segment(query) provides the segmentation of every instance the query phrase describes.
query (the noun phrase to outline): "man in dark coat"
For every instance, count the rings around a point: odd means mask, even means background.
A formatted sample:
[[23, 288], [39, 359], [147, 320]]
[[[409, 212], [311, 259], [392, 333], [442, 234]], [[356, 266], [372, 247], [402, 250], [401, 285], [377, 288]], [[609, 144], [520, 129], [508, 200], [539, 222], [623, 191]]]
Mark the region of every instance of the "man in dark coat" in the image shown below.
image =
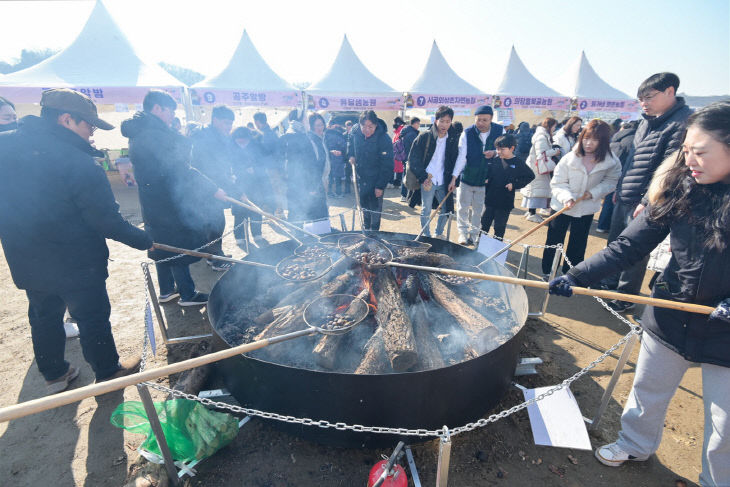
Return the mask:
[[328, 195], [337, 198], [343, 197], [343, 181], [345, 177], [345, 157], [347, 149], [347, 141], [340, 127], [336, 125], [331, 121], [329, 128], [325, 131], [324, 138], [324, 145], [329, 154], [330, 162], [330, 168], [328, 186]]
[[[613, 135], [610, 145], [611, 152], [619, 159], [623, 171], [633, 148], [633, 141], [639, 122], [637, 121], [630, 121], [622, 124], [621, 129]], [[605, 196], [598, 222], [596, 230], [599, 233], [609, 233], [614, 205], [613, 201], [614, 191]]]
[[284, 161], [281, 153], [281, 149], [278, 134], [268, 125], [266, 114], [262, 112], [258, 112], [253, 115], [254, 120], [254, 124], [258, 133], [258, 146], [261, 160], [260, 165], [267, 173], [271, 184], [272, 194], [267, 196], [267, 202], [272, 205], [275, 212], [283, 215], [283, 211], [286, 205], [285, 187], [286, 183], [284, 169]]
[[88, 97], [69, 89], [45, 90], [41, 99], [41, 117], [29, 116], [23, 119], [18, 130], [4, 133], [0, 139], [0, 238], [13, 279], [17, 287], [26, 291], [29, 303], [28, 313], [36, 362], [50, 393], [61, 392], [79, 373], [79, 369], [64, 360], [65, 336], [63, 319], [66, 308], [78, 324], [83, 355], [92, 368], [98, 381], [119, 377], [137, 371], [140, 357], [119, 361], [110, 324], [110, 305], [105, 285], [109, 253], [105, 239], [110, 238], [140, 250], [152, 247], [151, 236], [122, 219], [105, 172], [93, 159], [104, 155], [88, 143], [95, 128], [110, 130], [112, 126], [98, 118], [96, 107]]
[[[143, 220], [146, 229], [156, 242], [189, 249], [197, 249], [207, 243], [207, 215], [199, 210], [213, 197], [223, 199], [227, 194], [212, 181], [190, 165], [191, 146], [186, 138], [172, 130], [171, 124], [177, 104], [169, 94], [160, 90], [152, 90], [145, 96], [142, 112], [136, 113], [132, 119], [123, 122], [121, 128], [122, 134], [129, 139], [129, 155], [135, 171]], [[173, 254], [159, 250], [151, 250], [148, 256], [156, 261], [161, 303], [180, 297], [179, 306], [205, 305], [208, 294], [197, 292], [188, 267], [190, 263], [197, 262], [197, 258]]]
[[[405, 164], [408, 159], [412, 145], [419, 133], [420, 124], [420, 120], [418, 117], [414, 117], [410, 120], [410, 124], [402, 129], [400, 136], [403, 142], [403, 146], [405, 150], [406, 156], [403, 162]], [[405, 184], [401, 184], [401, 202], [405, 202], [408, 201], [409, 190], [406, 188]]]
[[[435, 122], [429, 131], [418, 135], [413, 144], [409, 156], [409, 166], [419, 181], [421, 194], [421, 226], [425, 228], [423, 235], [427, 237], [431, 235], [430, 228], [426, 227], [432, 209], [434, 198], [440, 204], [449, 191], [453, 191], [457, 184], [458, 174], [455, 170], [456, 161], [459, 154], [459, 134], [452, 124], [454, 111], [449, 107], [441, 105], [435, 113]], [[438, 219], [435, 237], [444, 239], [443, 231], [445, 227], [447, 214], [447, 201], [442, 205]]]
[[349, 149], [349, 162], [354, 165], [356, 173], [361, 205], [363, 212], [363, 230], [378, 231], [380, 226], [384, 190], [392, 177], [394, 166], [392, 142], [387, 132], [387, 127], [384, 121], [378, 118], [373, 110], [368, 110], [361, 113], [358, 124], [354, 125], [352, 131], [352, 143]]
[[[233, 185], [232, 169], [233, 143], [229, 137], [235, 117], [234, 112], [229, 108], [223, 105], [213, 107], [211, 114], [211, 124], [191, 134], [192, 150], [192, 156], [191, 165], [228, 193], [232, 193]], [[206, 214], [206, 241], [217, 241], [208, 247], [207, 251], [214, 254], [224, 256], [221, 237], [225, 229], [225, 216], [224, 211], [229, 205], [213, 198], [205, 200], [202, 209]], [[216, 271], [224, 271], [230, 268], [231, 264], [227, 262], [208, 260], [208, 264]]]
[[[623, 231], [629, 223], [641, 213], [646, 205], [644, 198], [655, 170], [668, 156], [679, 149], [683, 135], [685, 123], [691, 112], [682, 97], [676, 97], [676, 91], [679, 85], [679, 79], [674, 73], [658, 73], [650, 77], [641, 84], [637, 94], [644, 112], [633, 141], [633, 147], [618, 183], [614, 198], [615, 202], [608, 239], [609, 243], [615, 240]], [[648, 255], [643, 261], [605, 281], [606, 287], [628, 294], [637, 294], [641, 287], [648, 260]], [[613, 300], [608, 303], [616, 311], [622, 312], [633, 308], [635, 304], [622, 301]]]

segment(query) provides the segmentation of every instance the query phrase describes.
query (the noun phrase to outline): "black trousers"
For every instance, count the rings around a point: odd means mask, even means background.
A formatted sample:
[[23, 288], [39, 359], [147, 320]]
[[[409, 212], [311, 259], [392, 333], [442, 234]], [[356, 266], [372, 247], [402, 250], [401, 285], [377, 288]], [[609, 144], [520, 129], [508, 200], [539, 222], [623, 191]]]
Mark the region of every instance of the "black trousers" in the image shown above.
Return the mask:
[[31, 290], [25, 290], [29, 303], [28, 315], [31, 329], [33, 348], [39, 370], [47, 381], [55, 380], [67, 372], [70, 364], [64, 359], [66, 340], [63, 322], [65, 308], [78, 325], [80, 342], [84, 358], [91, 366], [98, 380], [110, 376], [118, 370], [119, 360], [109, 320], [111, 309], [104, 281], [79, 289], [65, 290], [54, 293]]
[[383, 205], [383, 196], [376, 197], [372, 188], [360, 193], [360, 201], [364, 216], [364, 230], [374, 231], [378, 231], [380, 227], [382, 207]]
[[[564, 242], [566, 234], [570, 228], [570, 234], [568, 244], [565, 253], [573, 266], [583, 261], [587, 244], [588, 236], [593, 219], [593, 214], [586, 215], [581, 217], [574, 217], [562, 214], [549, 223], [547, 238], [545, 245], [554, 245]], [[545, 275], [551, 271], [552, 264], [556, 249], [544, 249], [542, 261], [542, 270]], [[562, 270], [563, 274], [569, 270], [568, 262], [563, 262]], [[556, 213], [552, 209], [551, 214]]]
[[485, 206], [484, 210], [481, 217], [481, 227], [482, 231], [488, 234], [491, 226], [494, 225], [494, 236], [500, 239], [503, 239], [511, 209], [495, 208], [496, 207]]

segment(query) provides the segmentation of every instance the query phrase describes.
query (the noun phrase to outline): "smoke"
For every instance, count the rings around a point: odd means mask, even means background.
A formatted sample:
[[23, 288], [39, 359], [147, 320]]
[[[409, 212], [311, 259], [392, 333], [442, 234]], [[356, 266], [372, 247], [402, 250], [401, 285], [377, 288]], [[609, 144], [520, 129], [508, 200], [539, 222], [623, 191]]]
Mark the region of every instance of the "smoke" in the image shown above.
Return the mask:
[[[223, 338], [232, 346], [252, 341], [282, 313], [305, 305], [320, 295], [324, 287], [333, 283], [339, 278], [346, 283], [336, 292], [343, 294], [357, 295], [363, 288], [363, 267], [347, 259], [322, 279], [314, 282], [291, 283], [278, 278], [274, 272], [263, 269], [233, 268], [218, 285], [224, 285], [226, 293], [222, 296], [227, 308], [214, 324]], [[434, 343], [445, 365], [453, 365], [495, 349], [515, 335], [523, 325], [527, 315], [527, 303], [524, 291], [516, 286], [481, 281], [465, 285], [448, 287], [465, 303], [475, 309], [494, 326], [492, 333], [471, 339], [459, 322], [424, 291], [419, 289], [414, 300], [403, 299], [409, 316], [412, 321], [418, 313], [424, 314], [430, 326], [428, 339]], [[313, 350], [324, 336], [319, 334], [273, 345], [250, 354], [254, 358], [284, 365], [325, 372], [353, 373], [362, 362], [365, 345], [378, 327], [372, 311], [366, 319], [346, 334], [327, 338], [337, 342], [336, 355], [332, 360], [332, 367], [325, 367]], [[250, 255], [257, 261], [275, 264], [282, 258], [291, 254], [294, 243], [271, 245]], [[306, 325], [302, 319], [292, 321], [285, 328], [273, 330], [278, 334], [304, 329]], [[411, 291], [405, 288], [409, 275], [397, 275], [396, 279], [404, 296]], [[337, 259], [340, 255], [334, 248], [332, 258]]]

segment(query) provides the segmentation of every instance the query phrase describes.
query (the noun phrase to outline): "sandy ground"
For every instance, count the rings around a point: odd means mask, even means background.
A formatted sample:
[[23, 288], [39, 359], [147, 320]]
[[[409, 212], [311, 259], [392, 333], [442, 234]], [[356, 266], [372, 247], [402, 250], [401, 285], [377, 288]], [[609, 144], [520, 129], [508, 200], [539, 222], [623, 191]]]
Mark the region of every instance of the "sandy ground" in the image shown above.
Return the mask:
[[[521, 485], [568, 486], [675, 486], [676, 479], [686, 479], [690, 485], [698, 480], [703, 423], [701, 376], [696, 366], [688, 371], [668, 411], [662, 444], [657, 454], [647, 461], [610, 469], [599, 464], [589, 452], [534, 446], [527, 413], [522, 411], [488, 426], [453, 438], [449, 486]], [[112, 486], [121, 484], [143, 438], [116, 428], [109, 423], [110, 412], [122, 401], [139, 399], [135, 387], [112, 393], [0, 425], [0, 485]], [[199, 466], [191, 486], [364, 486], [370, 466], [389, 451], [336, 449], [320, 446], [277, 431], [256, 418], [242, 429], [233, 443]], [[526, 387], [555, 385], [591, 362], [629, 330], [602, 308], [592, 297], [551, 298], [547, 314], [539, 320], [529, 320], [527, 337], [521, 356], [544, 359], [539, 375], [518, 379]], [[45, 386], [33, 359], [25, 294], [14, 287], [4, 257], [0, 261], [0, 349], [4, 358], [0, 367], [0, 407], [44, 396]], [[121, 356], [141, 353], [145, 292], [139, 263], [145, 260], [144, 254], [110, 240], [111, 259], [107, 286], [112, 304], [112, 327]], [[615, 354], [571, 386], [585, 417], [593, 416], [619, 354]], [[631, 384], [637, 353], [635, 349], [598, 429], [590, 435], [594, 447], [614, 439], [619, 428], [619, 416]], [[209, 331], [205, 309], [182, 309], [173, 303], [164, 306], [164, 312], [173, 337]], [[417, 233], [417, 212], [400, 203], [398, 191], [387, 190], [382, 229]], [[434, 486], [438, 441], [412, 445], [422, 484]], [[111, 180], [124, 215], [137, 225], [141, 222], [135, 190]], [[77, 339], [67, 340], [67, 359], [82, 368], [74, 387], [93, 383], [93, 373], [83, 359]], [[208, 291], [220, 275], [201, 262], [192, 267], [200, 289]], [[185, 347], [159, 348], [150, 366], [158, 366], [185, 357]], [[511, 216], [506, 236], [509, 240], [530, 225], [516, 209]], [[494, 412], [511, 407], [522, 400], [519, 392], [510, 390]], [[588, 256], [605, 246], [605, 236], [592, 232], [587, 252]], [[533, 279], [539, 274], [541, 250], [535, 249], [528, 268]], [[224, 240], [224, 249], [235, 256], [243, 256], [231, 235]], [[331, 201], [333, 215], [353, 204], [351, 199]], [[529, 243], [544, 244], [545, 230], [540, 230], [527, 239]], [[540, 293], [528, 289], [533, 309], [539, 305]], [[514, 268], [520, 255], [510, 251], [507, 264]], [[265, 236], [273, 241], [281, 238], [264, 226]], [[162, 400], [164, 395], [153, 392], [153, 397]]]

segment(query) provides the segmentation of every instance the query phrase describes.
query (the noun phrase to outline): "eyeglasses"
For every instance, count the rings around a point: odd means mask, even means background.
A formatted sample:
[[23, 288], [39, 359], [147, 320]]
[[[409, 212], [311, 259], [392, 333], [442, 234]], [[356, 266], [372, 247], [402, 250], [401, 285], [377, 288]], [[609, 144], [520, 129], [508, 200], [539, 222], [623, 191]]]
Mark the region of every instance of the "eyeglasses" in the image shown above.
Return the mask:
[[650, 95], [642, 96], [638, 97], [638, 100], [641, 102], [648, 102], [661, 93], [661, 92], [658, 91]]

